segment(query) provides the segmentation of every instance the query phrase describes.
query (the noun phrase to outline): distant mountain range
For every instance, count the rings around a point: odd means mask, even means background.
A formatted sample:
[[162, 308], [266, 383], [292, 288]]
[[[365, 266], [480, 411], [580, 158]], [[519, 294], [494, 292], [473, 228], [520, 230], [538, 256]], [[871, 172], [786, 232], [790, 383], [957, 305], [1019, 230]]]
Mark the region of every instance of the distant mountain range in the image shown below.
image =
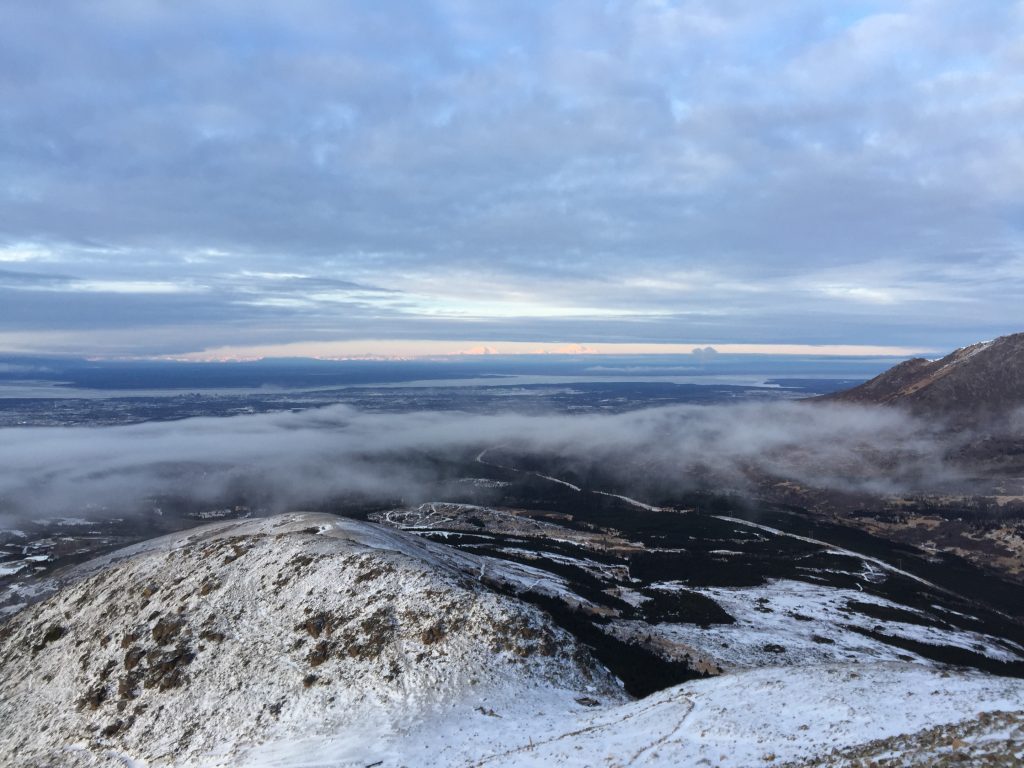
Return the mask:
[[915, 358], [903, 362], [865, 383], [851, 389], [817, 398], [821, 401], [902, 406], [921, 415], [960, 417], [997, 417], [1024, 405], [1024, 332], [978, 343], [957, 350], [938, 360]]

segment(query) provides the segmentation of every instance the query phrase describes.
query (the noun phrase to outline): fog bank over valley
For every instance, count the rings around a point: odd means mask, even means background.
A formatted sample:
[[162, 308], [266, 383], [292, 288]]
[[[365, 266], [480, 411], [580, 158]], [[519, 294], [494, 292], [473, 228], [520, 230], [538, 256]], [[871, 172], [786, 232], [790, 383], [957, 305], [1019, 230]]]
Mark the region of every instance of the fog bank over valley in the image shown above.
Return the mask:
[[[437, 498], [457, 461], [467, 473], [481, 450], [490, 456], [530, 456], [551, 472], [598, 473], [614, 493], [638, 492], [638, 484], [670, 491], [712, 487], [743, 490], [765, 478], [791, 479], [812, 487], [856, 492], [905, 493], [951, 489], [969, 479], [956, 459], [978, 436], [968, 431], [943, 430], [942, 425], [891, 408], [778, 402], [772, 403], [654, 408], [617, 414], [486, 415], [425, 411], [401, 414], [367, 413], [343, 405], [303, 411], [105, 427], [33, 427], [0, 429], [0, 519], [6, 522], [72, 514], [83, 510], [117, 512], [145, 507], [145, 499], [163, 494], [211, 503], [232, 495], [260, 496], [269, 511], [322, 504], [341, 496], [383, 501], [401, 499], [407, 502]], [[1008, 436], [1020, 438], [1024, 422], [1019, 413], [1006, 428]]]

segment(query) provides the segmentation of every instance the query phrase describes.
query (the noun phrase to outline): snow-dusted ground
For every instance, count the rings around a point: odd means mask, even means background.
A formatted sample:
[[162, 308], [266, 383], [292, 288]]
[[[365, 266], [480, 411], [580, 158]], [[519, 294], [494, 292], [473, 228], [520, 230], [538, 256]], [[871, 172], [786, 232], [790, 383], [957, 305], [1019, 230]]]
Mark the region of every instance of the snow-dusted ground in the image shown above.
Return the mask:
[[905, 570], [896, 567], [878, 558], [869, 556], [830, 544], [824, 541], [787, 532], [780, 529], [734, 517], [715, 515], [718, 519], [736, 524], [742, 527], [756, 529], [770, 533], [775, 536], [782, 536], [825, 547], [834, 553], [857, 559], [886, 571], [917, 582], [933, 590], [955, 595], [950, 591]]
[[[337, 766], [730, 766], [734, 768], [829, 762], [833, 750], [851, 750], [870, 741], [875, 755], [895, 736], [917, 744], [919, 731], [960, 723], [957, 750], [984, 742], [1012, 752], [1024, 750], [1024, 741], [998, 716], [978, 721], [979, 713], [1022, 713], [1024, 681], [862, 657], [857, 662], [748, 670], [670, 688], [639, 701], [630, 701], [613, 679], [539, 610], [488, 589], [489, 580], [526, 584], [542, 576], [529, 567], [473, 556], [399, 531], [325, 515], [300, 513], [262, 520], [220, 523], [129, 548], [77, 568], [56, 595], [15, 615], [0, 627], [0, 766], [231, 766], [311, 768]], [[762, 595], [775, 613], [818, 611], [822, 620], [842, 608], [805, 583]], [[738, 617], [764, 607], [754, 591], [744, 595], [717, 594]], [[941, 757], [948, 748], [929, 735], [927, 747]]]
[[[865, 592], [790, 580], [775, 580], [758, 587], [716, 587], [694, 588], [671, 582], [652, 585], [657, 590], [694, 592], [710, 598], [737, 620], [732, 624], [716, 624], [705, 627], [681, 623], [612, 622], [607, 631], [624, 640], [651, 637], [697, 651], [727, 671], [762, 666], [819, 664], [840, 661], [887, 661], [910, 660], [923, 664], [931, 663], [917, 654], [863, 634], [878, 628], [887, 636], [934, 645], [966, 649], [999, 661], [1024, 661], [1024, 649], [1010, 641], [950, 626], [935, 626], [935, 617]], [[891, 610], [916, 621], [880, 620], [850, 607], [858, 603]]]
[[442, 535], [446, 532], [457, 531], [470, 532], [481, 538], [487, 538], [483, 533], [497, 533], [541, 539], [548, 542], [562, 542], [587, 549], [605, 550], [611, 547], [641, 549], [642, 545], [625, 539], [613, 532], [581, 530], [567, 527], [556, 521], [541, 519], [524, 510], [446, 502], [425, 502], [415, 507], [401, 508], [372, 513], [370, 519], [387, 525], [422, 534]]
[[7, 576], [14, 575], [20, 572], [28, 566], [28, 563], [24, 561], [16, 562], [0, 564], [0, 576]]
[[[472, 556], [392, 530], [326, 515], [296, 514], [277, 518], [218, 524], [148, 542], [104, 557], [76, 569], [56, 596], [15, 614], [0, 630], [0, 764], [62, 765], [118, 753], [147, 764], [234, 765], [249, 744], [347, 734], [361, 743], [360, 753], [373, 757], [372, 743], [386, 746], [387, 737], [455, 704], [487, 709], [492, 693], [558, 701], [561, 714], [584, 707], [575, 700], [587, 696], [603, 702], [627, 700], [616, 681], [538, 609], [496, 593], [479, 581], [482, 562]], [[515, 570], [507, 578], [527, 578], [530, 574]]]
[[[830, 752], [940, 726], [975, 721], [981, 712], [1020, 712], [1024, 704], [1024, 682], [976, 674], [943, 672], [907, 664], [869, 664], [807, 667], [796, 670], [764, 669], [680, 685], [629, 704], [572, 711], [558, 696], [544, 693], [528, 700], [497, 696], [490, 699], [491, 712], [482, 716], [469, 702], [439, 711], [401, 732], [364, 734], [342, 733], [332, 737], [267, 745], [247, 755], [240, 765], [257, 767], [320, 768], [339, 765], [366, 765], [378, 761], [384, 766], [478, 766], [530, 768], [612, 766], [755, 768], [820, 760], [827, 766]], [[949, 754], [949, 743], [938, 746], [940, 753]], [[959, 749], [969, 754], [972, 745], [967, 741]], [[1024, 741], [1016, 739], [1017, 750], [1024, 750]], [[977, 738], [993, 735], [984, 730]]]
[[594, 491], [595, 493], [621, 500], [632, 506], [649, 511], [653, 511], [657, 512], [664, 511], [669, 511], [682, 513], [686, 510], [676, 510], [669, 508], [665, 508], [651, 505], [628, 496], [602, 491]]
[[[829, 554], [841, 556], [831, 570], [814, 567], [802, 568], [806, 580], [776, 579], [755, 587], [694, 587], [678, 581], [647, 584], [645, 591], [696, 593], [720, 606], [736, 623], [710, 624], [648, 620], [643, 614], [625, 615], [614, 607], [601, 607], [575, 593], [573, 582], [543, 569], [569, 565], [608, 585], [606, 594], [622, 596], [631, 605], [641, 607], [650, 596], [630, 591], [638, 583], [631, 580], [628, 565], [602, 563], [588, 557], [586, 551], [619, 547], [644, 548], [617, 535], [574, 531], [552, 522], [532, 519], [520, 511], [431, 501], [414, 508], [390, 510], [374, 516], [382, 522], [419, 534], [452, 541], [464, 551], [473, 552], [479, 547], [495, 551], [488, 533], [507, 532], [544, 542], [563, 541], [576, 547], [574, 555], [503, 544], [499, 551], [511, 561], [480, 557], [489, 583], [509, 587], [514, 594], [533, 593], [555, 598], [595, 615], [614, 617], [600, 629], [622, 641], [639, 644], [659, 656], [685, 662], [700, 673], [768, 666], [820, 664], [847, 660], [932, 662], [907, 647], [919, 643], [956, 652], [962, 650], [1000, 662], [1024, 662], [1024, 648], [1012, 641], [959, 627], [947, 609], [937, 606], [927, 612], [878, 596], [869, 588], [892, 578], [906, 578], [929, 590], [949, 592], [877, 558], [742, 519], [717, 516], [736, 527], [737, 536], [763, 535], [790, 537], [816, 545]], [[835, 586], [826, 576], [840, 574], [857, 588]], [[745, 556], [742, 552], [721, 548], [711, 552], [723, 558]], [[470, 541], [459, 541], [457, 530], [472, 532]], [[536, 562], [536, 568], [518, 564], [515, 560]]]

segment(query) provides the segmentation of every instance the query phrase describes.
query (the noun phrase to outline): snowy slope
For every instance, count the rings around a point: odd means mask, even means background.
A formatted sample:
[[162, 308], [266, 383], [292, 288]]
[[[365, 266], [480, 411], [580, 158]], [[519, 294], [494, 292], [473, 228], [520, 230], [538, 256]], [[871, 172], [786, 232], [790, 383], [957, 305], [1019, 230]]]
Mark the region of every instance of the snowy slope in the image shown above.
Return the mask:
[[537, 609], [498, 595], [462, 571], [468, 557], [392, 530], [324, 515], [299, 514], [265, 520], [219, 524], [144, 544], [87, 566], [55, 596], [14, 616], [0, 631], [0, 763], [23, 766], [31, 758], [61, 766], [71, 760], [70, 748], [98, 757], [121, 754], [152, 764], [236, 764], [235, 754], [247, 744], [341, 732], [373, 735], [372, 743], [454, 702], [486, 708], [492, 689], [530, 698], [536, 689], [556, 698], [562, 710], [582, 709], [576, 698], [625, 701], [617, 684]]
[[387, 746], [376, 745], [369, 760], [365, 742], [348, 731], [328, 738], [278, 742], [253, 751], [238, 764], [255, 768], [322, 768], [339, 765], [365, 765], [382, 759], [382, 766], [530, 768], [613, 766], [657, 767], [716, 766], [727, 768], [813, 764], [823, 766], [858, 765], [853, 760], [865, 754], [878, 758], [902, 746], [891, 765], [938, 766], [947, 757], [956, 765], [972, 765], [963, 759], [981, 750], [996, 755], [992, 765], [1012, 765], [1013, 754], [1024, 753], [1024, 740], [1019, 727], [1024, 721], [1024, 682], [971, 673], [944, 672], [908, 664], [853, 664], [791, 669], [768, 668], [676, 686], [636, 702], [568, 714], [557, 697], [542, 692], [528, 700], [495, 696], [489, 716], [483, 716], [468, 703], [437, 713], [403, 731], [387, 735]]
[[19, 613], [0, 628], [0, 766], [230, 766], [312, 768], [334, 766], [701, 766], [852, 765], [864, 755], [931, 765], [982, 749], [1008, 760], [1023, 748], [1024, 681], [905, 663], [871, 662], [756, 669], [676, 686], [635, 702], [567, 635], [536, 609], [493, 592], [480, 577], [493, 565], [498, 581], [530, 578], [528, 571], [500, 571], [502, 565], [376, 525], [299, 512], [267, 520], [221, 523], [131, 548], [78, 568], [56, 595]]
[[[1024, 658], [1024, 649], [1012, 641], [958, 628], [934, 626], [923, 612], [861, 591], [818, 585], [794, 580], [772, 580], [762, 586], [741, 588], [723, 587], [694, 588], [671, 582], [652, 585], [655, 590], [684, 592], [709, 597], [733, 617], [736, 622], [702, 627], [694, 624], [663, 622], [655, 624], [639, 621], [612, 621], [605, 631], [626, 640], [643, 638], [644, 642], [660, 643], [665, 650], [675, 647], [708, 660], [708, 664], [730, 672], [752, 667], [817, 664], [841, 661], [910, 661], [927, 665], [935, 662], [893, 643], [893, 639], [939, 647], [967, 650], [997, 661], [1014, 662]], [[878, 608], [904, 620], [890, 618], [883, 621], [868, 614], [849, 609], [853, 605]]]

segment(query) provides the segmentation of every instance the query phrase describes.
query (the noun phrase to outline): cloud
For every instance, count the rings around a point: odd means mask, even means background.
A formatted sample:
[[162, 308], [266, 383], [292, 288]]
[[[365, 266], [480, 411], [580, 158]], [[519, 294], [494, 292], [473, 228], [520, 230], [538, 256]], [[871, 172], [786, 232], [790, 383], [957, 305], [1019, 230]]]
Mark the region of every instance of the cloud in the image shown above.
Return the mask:
[[563, 355], [568, 354], [572, 355], [589, 354], [600, 354], [600, 351], [593, 347], [577, 343], [571, 343], [548, 348], [543, 348], [536, 350], [536, 354], [552, 354]]
[[711, 361], [719, 354], [718, 350], [711, 346], [707, 346], [703, 347], [695, 347], [690, 353], [702, 363]]
[[[779, 7], [726, 2], [538, 3], [434, 0], [405, 7], [313, 0], [261, 5], [227, 0], [196, 6], [145, 0], [89, 5], [61, 1], [13, 5], [0, 28], [0, 260], [72, 277], [60, 316], [65, 330], [93, 312], [85, 286], [104, 287], [114, 325], [135, 331], [134, 352], [152, 351], [150, 338], [173, 338], [174, 352], [221, 344], [309, 341], [326, 329], [355, 327], [369, 338], [424, 334], [453, 339], [505, 338], [526, 323], [528, 338], [649, 341], [958, 344], [1019, 329], [1024, 317], [1005, 297], [1024, 293], [1024, 153], [1020, 141], [1023, 14], [1016, 3], [940, 0], [821, 3], [801, 0]], [[54, 327], [54, 316], [26, 302], [5, 306], [0, 329]], [[160, 303], [161, 311], [136, 315], [142, 286], [186, 286], [203, 296]]]
[[341, 405], [309, 411], [92, 428], [5, 428], [0, 436], [0, 517], [78, 514], [89, 506], [106, 507], [112, 513], [142, 506], [143, 498], [161, 493], [214, 504], [236, 491], [273, 509], [295, 508], [343, 496], [383, 500], [436, 498], [442, 487], [444, 461], [464, 461], [462, 472], [473, 473], [472, 457], [486, 447], [597, 477], [622, 493], [641, 487], [673, 492], [706, 485], [716, 489], [745, 488], [765, 478], [796, 479], [813, 487], [876, 492], [947, 489], [963, 479], [946, 456], [970, 436], [943, 434], [938, 426], [890, 409], [776, 403], [662, 408], [611, 415], [481, 415], [429, 412], [397, 414], [365, 413]]

